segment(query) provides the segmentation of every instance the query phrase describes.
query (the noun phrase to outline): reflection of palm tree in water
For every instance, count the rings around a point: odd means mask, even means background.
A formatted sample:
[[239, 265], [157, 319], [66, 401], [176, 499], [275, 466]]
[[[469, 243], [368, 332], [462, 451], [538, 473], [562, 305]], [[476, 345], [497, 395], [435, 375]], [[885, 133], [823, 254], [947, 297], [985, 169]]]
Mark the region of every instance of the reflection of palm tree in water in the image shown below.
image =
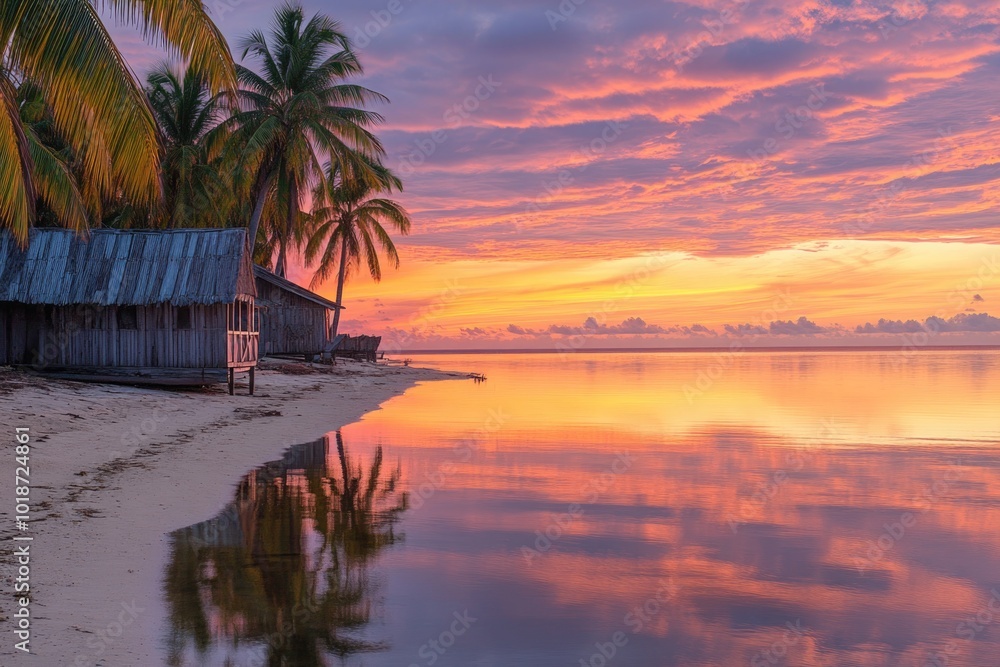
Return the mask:
[[291, 448], [282, 461], [269, 464], [247, 475], [239, 485], [234, 502], [216, 519], [175, 532], [165, 585], [171, 614], [170, 664], [259, 664], [306, 667], [325, 664], [324, 654], [343, 655], [380, 649], [384, 645], [361, 638], [357, 632], [368, 623], [372, 610], [373, 586], [368, 567], [379, 552], [399, 539], [393, 526], [407, 507], [408, 495], [397, 490], [402, 470], [383, 471], [383, 452], [379, 446], [366, 466], [350, 459], [339, 431], [336, 436], [337, 463], [329, 464], [330, 438]]

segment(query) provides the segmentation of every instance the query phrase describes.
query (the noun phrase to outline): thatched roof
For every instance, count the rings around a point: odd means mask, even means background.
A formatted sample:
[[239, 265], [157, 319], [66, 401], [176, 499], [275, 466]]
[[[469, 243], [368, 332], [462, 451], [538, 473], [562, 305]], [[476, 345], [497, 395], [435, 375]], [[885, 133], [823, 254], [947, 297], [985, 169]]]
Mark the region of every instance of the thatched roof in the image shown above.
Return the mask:
[[254, 264], [253, 270], [257, 279], [262, 280], [304, 298], [328, 309], [338, 309], [343, 307], [336, 303], [288, 280], [283, 278], [264, 268]]
[[55, 305], [110, 305], [133, 306], [160, 304], [184, 305], [225, 303], [256, 295], [246, 229], [148, 231], [92, 230], [88, 239], [82, 239], [72, 232], [58, 229], [36, 229], [31, 231], [28, 247], [23, 250], [8, 233], [0, 233], [0, 302]]

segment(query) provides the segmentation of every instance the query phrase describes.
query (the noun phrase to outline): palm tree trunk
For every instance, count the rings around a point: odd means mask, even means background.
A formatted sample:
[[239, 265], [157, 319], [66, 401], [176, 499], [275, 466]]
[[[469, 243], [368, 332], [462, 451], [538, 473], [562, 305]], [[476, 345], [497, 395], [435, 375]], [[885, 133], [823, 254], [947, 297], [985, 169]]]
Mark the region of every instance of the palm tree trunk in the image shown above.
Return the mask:
[[[342, 304], [344, 286], [346, 278], [347, 260], [347, 246], [346, 241], [343, 237], [341, 240], [341, 252], [336, 301], [338, 305]], [[331, 330], [331, 339], [337, 336], [339, 325], [341, 308], [337, 308], [334, 312], [334, 318]]]
[[287, 219], [285, 232], [283, 236], [279, 241], [279, 254], [276, 269], [276, 274], [283, 278], [287, 276], [287, 263], [288, 247], [292, 240], [292, 236], [294, 228], [296, 215], [298, 208], [298, 200], [297, 183], [293, 174], [289, 179], [289, 195]]
[[258, 192], [255, 206], [249, 226], [249, 233], [251, 256], [254, 249], [260, 222], [266, 201], [274, 175], [273, 171], [263, 179]]
[[343, 481], [343, 491], [341, 499], [349, 507], [353, 505], [352, 482], [347, 462], [345, 448], [341, 432], [337, 430], [336, 435], [336, 440]]

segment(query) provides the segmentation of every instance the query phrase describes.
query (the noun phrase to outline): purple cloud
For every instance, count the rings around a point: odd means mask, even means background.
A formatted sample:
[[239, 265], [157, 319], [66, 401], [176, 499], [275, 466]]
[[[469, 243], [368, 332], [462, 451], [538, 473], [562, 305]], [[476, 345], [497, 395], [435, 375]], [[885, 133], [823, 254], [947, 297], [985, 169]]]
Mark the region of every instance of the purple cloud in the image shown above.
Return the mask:
[[765, 335], [768, 333], [768, 329], [760, 325], [750, 324], [743, 324], [735, 325], [728, 324], [724, 325], [724, 331], [729, 334], [735, 336], [752, 336]]
[[875, 324], [869, 323], [857, 326], [854, 333], [863, 334], [886, 333], [894, 334], [913, 333], [924, 331], [934, 333], [946, 333], [969, 332], [989, 333], [1000, 332], [1000, 318], [994, 317], [986, 313], [961, 313], [947, 319], [931, 316], [922, 323], [912, 319], [906, 321], [881, 319]]
[[[959, 205], [981, 201], [1000, 181], [990, 150], [963, 151], [951, 158], [952, 146], [985, 146], [999, 96], [993, 83], [1000, 72], [1000, 8], [993, 3], [964, 3], [960, 12], [935, 4], [899, 23], [889, 5], [838, 1], [801, 7], [781, 0], [722, 3], [730, 12], [722, 21], [718, 3], [633, 0], [581, 5], [553, 31], [542, 6], [531, 0], [425, 0], [390, 6], [385, 2], [324, 3], [306, 0], [305, 10], [329, 12], [358, 43], [366, 73], [360, 82], [391, 97], [393, 104], [378, 109], [389, 121], [381, 133], [393, 168], [417, 150], [422, 162], [407, 178], [402, 200], [413, 213], [415, 234], [399, 243], [430, 252], [464, 256], [481, 253], [485, 243], [496, 256], [513, 255], [539, 246], [560, 253], [606, 255], [609, 245], [647, 250], [654, 245], [705, 254], [748, 254], [807, 240], [866, 236], [913, 240], [960, 234], [971, 240], [999, 240], [990, 207]], [[267, 28], [276, 3], [232, 3], [212, 3], [218, 23], [232, 44], [250, 28]], [[114, 32], [139, 74], [162, 54], [125, 31]], [[563, 171], [573, 180], [533, 218], [514, 223]], [[599, 151], [580, 151], [598, 139], [609, 121], [625, 121], [629, 128]], [[787, 116], [806, 105], [817, 83], [828, 93], [820, 108], [790, 124]], [[500, 83], [494, 92], [467, 105], [484, 76]], [[475, 106], [456, 126], [447, 114], [455, 105]], [[940, 130], [951, 127], [951, 133], [942, 144]]]
[[493, 333], [481, 327], [476, 327], [466, 328], [464, 327], [459, 329], [463, 336], [478, 338], [489, 336]]
[[770, 334], [775, 335], [812, 335], [826, 333], [832, 331], [815, 323], [802, 316], [796, 321], [780, 321], [771, 322], [768, 329]]

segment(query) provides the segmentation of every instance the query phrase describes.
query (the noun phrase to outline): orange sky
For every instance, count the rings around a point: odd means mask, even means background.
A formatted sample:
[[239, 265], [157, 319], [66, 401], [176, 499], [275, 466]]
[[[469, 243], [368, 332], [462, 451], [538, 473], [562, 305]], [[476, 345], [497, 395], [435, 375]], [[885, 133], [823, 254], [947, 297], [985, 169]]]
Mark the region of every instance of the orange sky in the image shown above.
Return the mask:
[[[841, 344], [894, 344], [898, 337], [851, 334], [856, 325], [886, 317], [921, 320], [932, 315], [947, 319], [967, 310], [981, 311], [1000, 296], [1000, 249], [990, 244], [926, 242], [840, 241], [804, 243], [751, 256], [702, 257], [682, 252], [653, 253], [609, 259], [589, 257], [479, 261], [456, 258], [447, 262], [411, 260], [377, 284], [363, 278], [349, 283], [345, 330], [377, 329], [403, 349], [458, 347], [483, 348], [515, 346], [540, 348], [693, 345], [727, 346], [724, 325], [744, 323], [767, 326], [772, 320], [795, 321], [804, 316], [830, 331], [822, 336], [756, 336], [738, 339], [750, 344]], [[642, 318], [650, 333], [593, 335], [585, 341], [572, 335], [592, 316], [599, 325], [615, 326], [630, 318]], [[935, 343], [993, 343], [996, 334], [951, 333], [935, 337]], [[710, 331], [692, 332], [683, 328], [700, 323]]]

